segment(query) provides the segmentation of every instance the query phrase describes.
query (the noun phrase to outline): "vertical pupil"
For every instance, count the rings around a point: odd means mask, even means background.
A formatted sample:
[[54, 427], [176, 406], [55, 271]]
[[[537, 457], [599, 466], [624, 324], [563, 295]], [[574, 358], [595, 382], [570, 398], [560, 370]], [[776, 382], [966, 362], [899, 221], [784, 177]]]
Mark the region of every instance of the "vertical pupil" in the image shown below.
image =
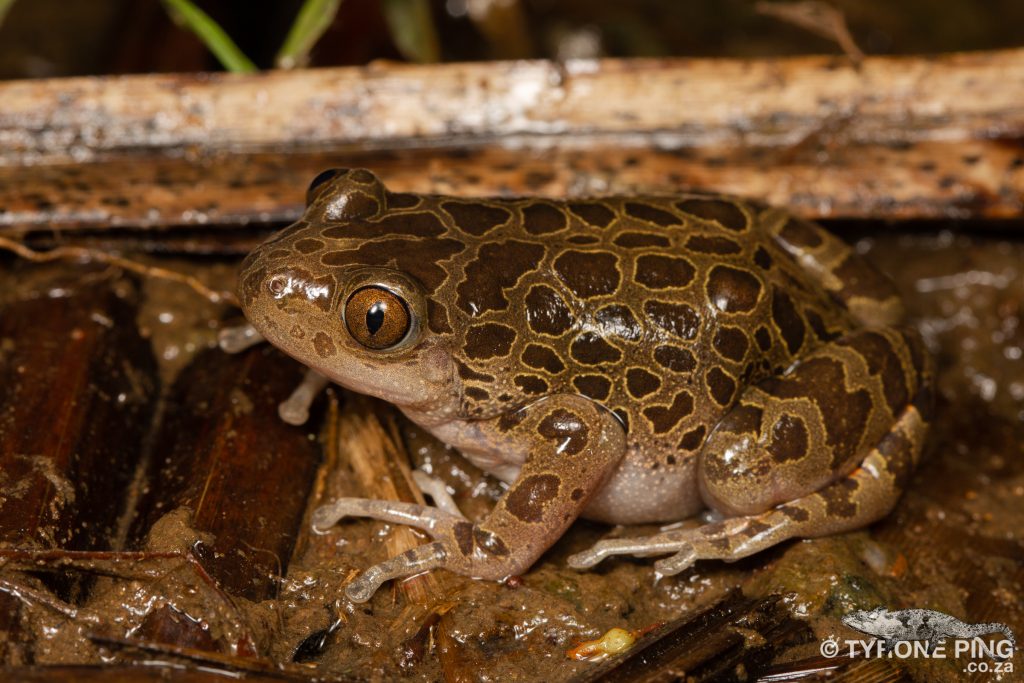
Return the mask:
[[379, 301], [373, 304], [367, 311], [366, 316], [366, 326], [371, 336], [376, 334], [383, 325], [387, 308], [386, 303]]

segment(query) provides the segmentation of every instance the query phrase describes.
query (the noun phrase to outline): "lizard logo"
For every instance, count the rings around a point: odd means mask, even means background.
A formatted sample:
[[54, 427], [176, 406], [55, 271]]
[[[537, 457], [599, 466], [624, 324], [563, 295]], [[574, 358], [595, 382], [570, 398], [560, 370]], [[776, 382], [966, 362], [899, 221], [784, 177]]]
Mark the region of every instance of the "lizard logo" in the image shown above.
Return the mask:
[[933, 652], [940, 641], [948, 638], [967, 640], [986, 634], [1001, 633], [1011, 642], [1011, 654], [1016, 648], [1013, 632], [1007, 625], [998, 622], [970, 624], [938, 611], [923, 609], [910, 609], [891, 611], [881, 606], [872, 610], [859, 610], [846, 615], [842, 619], [844, 624], [860, 632], [876, 637], [884, 642], [883, 650], [891, 652], [899, 641], [926, 641], [928, 654]]

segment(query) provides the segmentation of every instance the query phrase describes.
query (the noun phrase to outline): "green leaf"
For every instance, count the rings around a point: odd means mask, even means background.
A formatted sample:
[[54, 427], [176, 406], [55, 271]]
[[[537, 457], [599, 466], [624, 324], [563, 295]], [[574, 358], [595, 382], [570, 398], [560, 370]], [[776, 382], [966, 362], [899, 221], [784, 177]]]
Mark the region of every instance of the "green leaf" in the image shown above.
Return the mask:
[[439, 42], [431, 11], [429, 0], [382, 0], [382, 9], [396, 47], [409, 60], [422, 63], [437, 62], [440, 58]]
[[310, 51], [333, 22], [342, 0], [306, 0], [300, 10], [282, 46], [276, 56], [275, 61], [278, 68], [290, 69], [302, 66], [308, 63]]
[[163, 5], [175, 22], [196, 34], [227, 70], [233, 72], [251, 73], [258, 70], [256, 66], [238, 47], [218, 24], [189, 0], [162, 0]]
[[15, 0], [0, 0], [0, 24], [2, 24], [5, 17], [13, 4]]

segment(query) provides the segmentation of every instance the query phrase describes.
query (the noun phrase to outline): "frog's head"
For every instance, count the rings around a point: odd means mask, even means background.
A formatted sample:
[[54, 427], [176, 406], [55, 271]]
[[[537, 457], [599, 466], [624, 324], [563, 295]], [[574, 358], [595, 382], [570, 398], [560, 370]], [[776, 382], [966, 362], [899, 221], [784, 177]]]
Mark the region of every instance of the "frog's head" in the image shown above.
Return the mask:
[[433, 331], [428, 320], [430, 297], [448, 278], [442, 262], [462, 248], [452, 240], [442, 240], [443, 225], [428, 213], [387, 214], [389, 198], [407, 209], [416, 198], [388, 193], [381, 182], [369, 171], [336, 169], [322, 173], [310, 184], [304, 216], [254, 250], [243, 263], [240, 278], [240, 297], [245, 316], [269, 342], [345, 387], [419, 410], [444, 412], [457, 390], [447, 335]]

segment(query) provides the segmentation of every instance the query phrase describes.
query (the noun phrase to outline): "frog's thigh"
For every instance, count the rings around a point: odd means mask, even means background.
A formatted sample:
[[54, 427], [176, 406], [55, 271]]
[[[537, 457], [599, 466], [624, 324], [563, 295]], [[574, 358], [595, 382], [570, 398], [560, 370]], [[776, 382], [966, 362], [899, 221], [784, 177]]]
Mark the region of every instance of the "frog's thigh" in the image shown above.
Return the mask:
[[858, 330], [815, 350], [782, 376], [770, 378], [748, 388], [707, 439], [698, 461], [698, 483], [705, 504], [729, 516], [760, 513], [778, 504], [810, 494], [849, 474], [893, 427], [922, 386], [926, 386], [927, 358], [916, 332], [884, 328]]
[[897, 325], [903, 318], [903, 304], [893, 283], [842, 240], [814, 223], [792, 216], [778, 209], [768, 209], [763, 221], [778, 245], [786, 251], [834, 297], [865, 326]]
[[906, 407], [891, 429], [867, 455], [859, 467], [849, 475], [817, 491], [759, 514], [731, 518], [692, 529], [667, 531], [648, 538], [632, 539], [616, 539], [601, 541], [591, 549], [568, 558], [570, 565], [579, 568], [591, 567], [613, 554], [645, 555], [676, 553], [654, 564], [661, 575], [672, 575], [685, 570], [697, 560], [710, 559], [736, 560], [761, 551], [790, 538], [820, 536], [860, 528], [884, 516], [894, 505], [911, 474], [920, 455], [930, 416], [930, 389], [926, 386], [919, 390], [914, 402]]
[[571, 526], [594, 492], [602, 486], [625, 454], [625, 435], [621, 425], [611, 413], [587, 399], [574, 395], [556, 395], [512, 414], [484, 422], [479, 427], [494, 444], [529, 444], [529, 454], [516, 480], [483, 522], [474, 524], [434, 510], [429, 511], [419, 507], [364, 501], [345, 501], [343, 510], [325, 512], [322, 522], [329, 522], [334, 514], [363, 515], [407, 523], [427, 530], [437, 541], [413, 549], [368, 569], [346, 591], [351, 600], [366, 601], [384, 581], [418, 573], [427, 569], [442, 568], [473, 577], [498, 580], [523, 572]]

